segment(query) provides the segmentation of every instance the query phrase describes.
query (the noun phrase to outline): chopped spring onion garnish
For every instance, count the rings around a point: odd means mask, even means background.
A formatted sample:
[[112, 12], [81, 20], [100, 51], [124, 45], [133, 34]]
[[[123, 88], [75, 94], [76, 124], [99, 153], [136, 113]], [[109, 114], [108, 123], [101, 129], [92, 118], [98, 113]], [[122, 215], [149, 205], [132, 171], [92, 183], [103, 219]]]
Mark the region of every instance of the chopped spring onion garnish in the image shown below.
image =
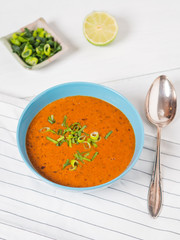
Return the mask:
[[90, 153], [88, 151], [85, 155], [84, 153], [84, 157], [86, 157], [90, 155]]
[[48, 117], [48, 121], [52, 124], [56, 123], [55, 122], [54, 115], [52, 115]]
[[[40, 132], [51, 132], [61, 136], [56, 140], [50, 140], [58, 146], [60, 146], [63, 144], [61, 143], [67, 142], [68, 147], [72, 147], [72, 144], [78, 144], [83, 143], [85, 149], [90, 149], [91, 147], [92, 146], [97, 147], [96, 141], [97, 142], [101, 139], [98, 132], [94, 132], [90, 134], [84, 132], [84, 130], [87, 126], [86, 125], [82, 126], [81, 125], [79, 122], [75, 122], [75, 123], [70, 125], [70, 127], [68, 127], [67, 121], [67, 117], [65, 114], [64, 119], [62, 125], [66, 129], [58, 129], [58, 131], [52, 130], [48, 127], [43, 127], [45, 128], [40, 129]], [[52, 115], [48, 117], [48, 121], [52, 124], [55, 123], [54, 115]]]
[[83, 163], [84, 165], [84, 161], [83, 160], [90, 162], [93, 161], [98, 154], [98, 152], [95, 152], [93, 156], [91, 157], [93, 158], [87, 158], [90, 154], [90, 152], [81, 152], [81, 154], [78, 150], [74, 155], [74, 160], [73, 158], [70, 162], [69, 160], [69, 158], [63, 166], [63, 169], [67, 166], [71, 164], [72, 167], [68, 169], [70, 170], [73, 171], [71, 170], [76, 170], [79, 164], [80, 168], [81, 166], [79, 162]]
[[80, 123], [76, 122], [76, 123], [70, 125], [70, 128], [74, 131], [79, 131], [79, 130], [81, 127]]
[[[78, 163], [80, 162], [84, 164], [85, 162], [83, 161], [88, 161], [90, 162], [94, 160], [98, 154], [98, 152], [95, 152], [91, 159], [89, 156], [93, 146], [94, 147], [98, 147], [97, 142], [101, 140], [101, 136], [100, 138], [98, 131], [95, 131], [90, 134], [89, 134], [83, 131], [87, 127], [86, 125], [82, 126], [79, 122], [76, 122], [68, 127], [67, 120], [67, 116], [64, 116], [64, 119], [62, 125], [65, 129], [58, 129], [57, 133], [55, 130], [51, 130], [50, 127], [44, 127], [38, 131], [43, 132], [51, 132], [55, 134], [59, 135], [57, 139], [56, 140], [48, 136], [45, 138], [58, 146], [60, 146], [65, 142], [67, 142], [68, 147], [72, 147], [73, 144], [80, 144], [82, 143], [85, 149], [88, 149], [88, 151], [82, 152], [77, 151], [74, 155], [74, 159], [70, 160], [68, 158], [66, 162], [63, 166], [63, 169], [67, 167], [68, 165], [72, 165], [71, 166], [68, 170], [73, 171], [77, 169], [78, 165], [81, 167], [82, 166]], [[54, 118], [54, 115], [52, 115], [48, 117], [48, 121], [52, 124], [56, 122]], [[105, 136], [105, 140], [106, 139], [110, 136], [113, 131], [111, 131]]]
[[56, 142], [59, 142], [63, 140], [64, 138], [64, 136], [62, 136], [56, 140], [58, 141]]
[[57, 133], [58, 135], [62, 135], [62, 129], [58, 129]]
[[92, 142], [92, 145], [95, 147], [99, 146], [94, 142]]
[[58, 141], [55, 140], [47, 136], [46, 139], [56, 144], [58, 144]]
[[104, 138], [106, 139], [111, 135], [113, 131], [109, 131]]
[[69, 139], [68, 144], [69, 147], [72, 147], [72, 141], [73, 140]]
[[79, 131], [79, 132], [83, 132], [83, 130], [88, 126], [84, 125]]
[[68, 169], [71, 171], [72, 171], [76, 170], [79, 163], [78, 161], [73, 159], [72, 161], [71, 159], [71, 165], [72, 167]]
[[90, 149], [91, 148], [91, 144], [87, 141], [84, 141], [83, 144], [85, 149]]
[[44, 127], [40, 129], [39, 132], [43, 132], [41, 133], [46, 132], [50, 131], [50, 128], [49, 127]]
[[70, 159], [67, 159], [65, 164], [63, 165], [63, 169], [67, 166], [71, 164], [69, 160]]
[[91, 161], [93, 161], [98, 154], [98, 152], [95, 152], [95, 153], [92, 158]]
[[83, 164], [84, 162], [83, 161], [83, 157], [79, 151], [78, 150], [76, 154], [74, 154], [76, 160], [80, 160]]
[[85, 141], [86, 137], [87, 136], [83, 135], [79, 137], [78, 138], [78, 143], [83, 143]]
[[43, 132], [51, 132], [55, 134], [58, 134], [53, 130], [52, 130], [48, 127], [44, 127], [42, 128], [38, 131]]
[[89, 159], [85, 157], [83, 157], [83, 160], [85, 160], [89, 162], [91, 162], [91, 159]]
[[99, 138], [99, 133], [97, 132], [93, 132], [90, 134], [90, 138], [93, 140], [98, 140]]
[[64, 119], [62, 125], [62, 126], [67, 127], [67, 122], [66, 124], [67, 116], [65, 114]]
[[90, 161], [92, 161], [90, 159], [86, 158], [87, 156], [87, 154], [83, 155], [83, 153], [81, 153], [78, 151], [77, 150], [78, 159], [82, 162], [84, 163], [83, 160]]

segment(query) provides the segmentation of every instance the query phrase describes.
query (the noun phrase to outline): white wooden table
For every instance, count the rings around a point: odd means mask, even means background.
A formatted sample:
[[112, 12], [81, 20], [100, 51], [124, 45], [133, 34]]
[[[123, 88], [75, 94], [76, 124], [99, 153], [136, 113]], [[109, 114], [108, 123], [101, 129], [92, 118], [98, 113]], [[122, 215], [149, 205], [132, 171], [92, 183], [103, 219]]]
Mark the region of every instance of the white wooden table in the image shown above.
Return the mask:
[[[9, 94], [22, 97], [34, 95], [51, 86], [70, 81], [89, 81], [99, 83], [110, 82], [116, 80], [134, 79], [136, 82], [138, 77], [142, 76], [141, 80], [146, 82], [146, 76], [152, 73], [160, 74], [165, 72], [171, 78], [172, 74], [175, 82], [180, 78], [171, 72], [180, 67], [180, 30], [179, 26], [180, 18], [180, 4], [178, 0], [154, 0], [150, 1], [136, 0], [114, 0], [110, 1], [106, 0], [93, 0], [89, 1], [77, 0], [76, 1], [70, 0], [54, 0], [51, 2], [44, 0], [37, 1], [32, 0], [25, 3], [21, 0], [12, 1], [8, 0], [4, 1], [1, 0], [0, 18], [1, 26], [0, 36], [4, 36], [29, 23], [40, 17], [44, 17], [50, 25], [69, 45], [69, 52], [59, 60], [39, 71], [29, 71], [22, 68], [0, 43], [0, 91]], [[113, 15], [117, 20], [119, 27], [119, 32], [115, 41], [107, 47], [97, 47], [90, 44], [83, 36], [82, 27], [83, 21], [86, 15], [94, 10], [97, 11], [106, 11]]]

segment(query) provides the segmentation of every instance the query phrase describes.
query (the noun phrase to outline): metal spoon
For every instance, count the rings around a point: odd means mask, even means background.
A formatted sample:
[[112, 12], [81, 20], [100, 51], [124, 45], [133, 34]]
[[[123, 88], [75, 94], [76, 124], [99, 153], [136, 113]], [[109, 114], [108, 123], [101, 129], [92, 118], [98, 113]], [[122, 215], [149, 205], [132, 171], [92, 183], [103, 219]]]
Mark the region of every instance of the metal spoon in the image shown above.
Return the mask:
[[155, 218], [158, 214], [161, 208], [162, 202], [161, 176], [160, 175], [160, 146], [161, 132], [161, 128], [166, 126], [172, 121], [174, 117], [176, 112], [177, 102], [175, 90], [171, 83], [165, 75], [162, 75], [155, 79], [155, 80], [151, 86], [146, 97], [146, 115], [148, 120], [157, 127], [157, 144], [156, 159], [149, 189], [148, 198], [148, 206], [151, 216]]

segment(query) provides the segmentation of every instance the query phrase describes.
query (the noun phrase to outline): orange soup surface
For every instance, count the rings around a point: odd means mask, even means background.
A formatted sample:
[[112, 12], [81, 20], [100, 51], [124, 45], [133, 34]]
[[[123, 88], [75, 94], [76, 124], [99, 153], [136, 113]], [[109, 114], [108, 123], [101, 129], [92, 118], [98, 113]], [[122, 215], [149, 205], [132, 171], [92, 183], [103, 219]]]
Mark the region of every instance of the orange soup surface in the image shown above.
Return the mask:
[[[26, 137], [26, 147], [28, 156], [34, 167], [42, 176], [56, 183], [67, 186], [74, 187], [87, 187], [99, 185], [107, 182], [119, 176], [128, 166], [133, 156], [135, 148], [135, 137], [133, 129], [127, 117], [118, 109], [112, 105], [106, 102], [96, 98], [84, 96], [74, 96], [57, 100], [49, 104], [40, 111], [33, 119], [28, 129]], [[69, 146], [68, 142], [64, 142], [60, 147], [46, 138], [49, 137], [56, 140], [63, 135], [56, 134], [60, 128], [62, 132], [67, 128], [61, 125], [65, 116], [67, 116], [66, 124], [69, 126], [74, 123], [79, 123], [83, 126], [86, 126], [84, 131], [88, 135], [82, 134], [81, 141], [89, 139], [88, 133], [98, 132], [99, 138], [95, 145], [86, 144], [80, 143]], [[71, 160], [75, 159], [74, 154], [78, 152], [88, 155], [87, 160], [79, 161], [75, 170], [72, 170], [73, 166], [69, 165], [63, 169], [64, 164]], [[54, 117], [55, 123], [48, 122], [48, 117], [53, 115]], [[41, 131], [45, 126], [56, 132], [45, 131]], [[111, 131], [112, 131], [107, 139], [104, 137]], [[96, 157], [91, 161], [91, 160], [95, 153], [97, 153]], [[68, 136], [68, 131], [65, 136]]]

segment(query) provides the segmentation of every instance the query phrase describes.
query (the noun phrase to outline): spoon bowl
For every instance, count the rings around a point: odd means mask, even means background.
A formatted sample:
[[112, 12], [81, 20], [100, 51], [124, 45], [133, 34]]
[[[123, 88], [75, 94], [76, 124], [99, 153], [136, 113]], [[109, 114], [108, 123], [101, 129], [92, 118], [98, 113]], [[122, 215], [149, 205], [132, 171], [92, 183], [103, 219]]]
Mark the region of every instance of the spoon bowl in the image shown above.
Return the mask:
[[176, 95], [174, 87], [165, 75], [162, 75], [155, 79], [148, 92], [146, 99], [146, 115], [149, 121], [153, 124], [160, 127], [164, 127], [168, 125], [173, 119], [175, 117], [177, 101], [176, 100]]
[[152, 217], [157, 217], [162, 205], [162, 191], [161, 187], [160, 164], [160, 145], [161, 133], [161, 129], [169, 124], [174, 118], [176, 113], [177, 103], [176, 93], [174, 88], [172, 84], [165, 75], [162, 75], [155, 79], [155, 80], [151, 86], [146, 97], [146, 116], [149, 121], [157, 127], [157, 144], [156, 159], [149, 189], [148, 198], [148, 205], [149, 211]]

